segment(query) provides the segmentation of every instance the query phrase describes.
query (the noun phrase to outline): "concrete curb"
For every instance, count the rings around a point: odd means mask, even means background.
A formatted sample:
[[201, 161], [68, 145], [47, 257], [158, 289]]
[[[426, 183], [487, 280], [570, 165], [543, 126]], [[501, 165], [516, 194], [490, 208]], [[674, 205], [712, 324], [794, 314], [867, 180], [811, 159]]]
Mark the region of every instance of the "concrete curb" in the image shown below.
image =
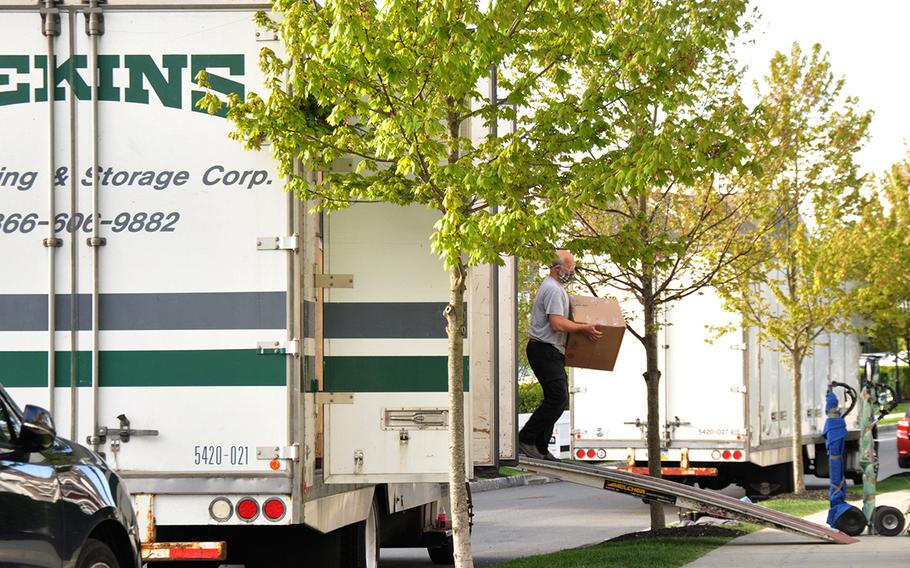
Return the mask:
[[475, 493], [531, 485], [539, 485], [558, 481], [558, 479], [540, 475], [521, 474], [513, 476], [488, 479], [479, 479], [470, 482], [471, 492]]

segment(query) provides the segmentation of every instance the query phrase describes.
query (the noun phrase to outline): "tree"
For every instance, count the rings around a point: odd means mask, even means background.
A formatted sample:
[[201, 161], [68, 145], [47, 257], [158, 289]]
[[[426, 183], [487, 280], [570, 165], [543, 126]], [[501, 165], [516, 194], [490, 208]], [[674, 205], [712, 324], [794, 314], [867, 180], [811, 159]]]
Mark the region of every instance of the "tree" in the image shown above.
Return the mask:
[[[425, 206], [440, 213], [431, 244], [450, 275], [450, 297], [447, 305], [450, 479], [456, 565], [472, 567], [465, 481], [463, 378], [464, 279], [470, 266], [500, 262], [500, 254], [519, 254], [547, 262], [559, 227], [565, 225], [582, 194], [565, 191], [567, 173], [555, 162], [542, 134], [550, 129], [546, 90], [569, 82], [568, 67], [602, 49], [606, 37], [613, 42], [636, 36], [629, 44], [638, 51], [607, 54], [620, 66], [628, 64], [621, 58], [631, 54], [650, 60], [664, 30], [616, 30], [610, 15], [633, 15], [638, 11], [666, 11], [658, 1], [617, 2], [558, 0], [501, 0], [494, 2], [454, 0], [424, 2], [333, 0], [307, 2], [276, 0], [273, 8], [282, 15], [277, 23], [261, 13], [258, 24], [280, 35], [285, 52], [262, 49], [261, 62], [269, 95], [250, 94], [245, 102], [230, 97], [228, 115], [236, 127], [232, 136], [256, 150], [267, 140], [289, 191], [329, 212], [361, 200]], [[464, 127], [472, 123], [495, 124], [501, 119], [516, 120], [515, 132], [476, 140], [464, 136]], [[501, 70], [500, 83], [507, 95], [499, 102], [484, 99], [477, 86], [493, 66]], [[326, 172], [322, 182], [311, 186], [299, 173], [299, 165]], [[358, 163], [352, 172], [332, 171], [334, 160], [352, 156]], [[214, 112], [223, 102], [210, 94], [200, 103]]]
[[[910, 362], [907, 354], [910, 347], [910, 157], [892, 166], [879, 181], [874, 194], [867, 202], [860, 227], [863, 238], [857, 241], [862, 245], [858, 257], [856, 279], [866, 284], [858, 291], [861, 310], [868, 324], [866, 329], [875, 343], [895, 352], [896, 356], [906, 364]], [[895, 376], [895, 387], [898, 398], [902, 398], [900, 375]]]
[[[541, 263], [526, 259], [518, 259], [517, 270], [518, 280], [516, 284], [517, 294], [517, 344], [522, 347], [528, 343], [531, 313], [537, 287], [541, 278]], [[534, 375], [524, 349], [520, 348], [518, 354], [518, 380], [530, 380], [539, 388], [539, 384], [533, 380]], [[527, 404], [521, 403], [525, 408], [530, 407], [530, 412], [534, 411], [542, 396], [542, 389], [540, 389], [540, 395], [533, 404], [530, 400]], [[527, 412], [527, 409], [520, 412]]]
[[807, 55], [795, 43], [788, 56], [778, 52], [772, 59], [759, 104], [767, 135], [757, 140], [757, 145], [768, 157], [756, 183], [770, 191], [772, 199], [766, 213], [780, 219], [775, 229], [761, 239], [762, 259], [750, 267], [748, 279], [724, 279], [718, 288], [728, 308], [742, 315], [744, 324], [755, 328], [760, 342], [783, 353], [791, 372], [793, 483], [795, 493], [804, 493], [802, 453], [802, 420], [801, 393], [803, 360], [812, 353], [817, 339], [824, 332], [846, 328], [855, 306], [858, 287], [848, 283], [856, 257], [856, 230], [861, 215], [859, 190], [865, 181], [854, 158], [868, 134], [871, 112], [859, 111], [856, 99], [842, 96], [844, 80], [833, 77], [827, 55], [817, 43]]
[[[611, 69], [608, 61], [590, 60], [580, 72], [598, 87], [580, 105], [593, 109], [568, 131], [566, 146], [580, 149], [571, 164], [579, 191], [591, 197], [578, 209], [566, 234], [569, 248], [590, 253], [578, 273], [595, 296], [608, 288], [633, 298], [641, 308], [640, 318], [629, 318], [628, 331], [645, 346], [646, 358], [642, 363], [647, 397], [647, 438], [649, 475], [661, 476], [660, 450], [658, 340], [660, 306], [682, 299], [711, 284], [719, 270], [748, 256], [756, 234], [746, 229], [760, 200], [744, 192], [738, 179], [752, 171], [754, 160], [744, 140], [752, 136], [754, 121], [737, 94], [739, 76], [730, 53], [732, 41], [739, 30], [744, 6], [741, 2], [713, 2], [713, 13], [697, 27], [680, 14], [679, 21], [687, 24], [674, 27], [667, 44], [677, 64], [672, 73], [652, 75], [643, 61], [640, 73], [622, 76]], [[651, 505], [651, 528], [658, 529], [665, 525], [662, 505]], [[618, 91], [630, 94], [617, 98]]]

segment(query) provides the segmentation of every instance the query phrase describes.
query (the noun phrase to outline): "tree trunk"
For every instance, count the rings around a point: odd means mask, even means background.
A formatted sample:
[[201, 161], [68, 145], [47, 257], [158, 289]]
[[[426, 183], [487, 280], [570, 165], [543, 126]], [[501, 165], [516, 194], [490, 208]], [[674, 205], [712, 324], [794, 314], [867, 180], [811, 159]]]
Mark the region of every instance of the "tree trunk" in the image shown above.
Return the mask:
[[467, 268], [459, 261], [450, 271], [450, 300], [444, 312], [447, 322], [448, 348], [449, 437], [449, 493], [452, 510], [455, 566], [459, 568], [474, 568], [470, 538], [470, 524], [466, 483], [466, 462], [464, 439], [464, 391], [463, 387], [464, 367], [463, 349], [464, 341], [464, 298]]
[[803, 355], [797, 350], [791, 350], [790, 353], [793, 367], [791, 391], [792, 405], [792, 442], [791, 446], [793, 457], [792, 463], [793, 471], [793, 491], [796, 495], [805, 493], [805, 489], [803, 469], [802, 438], [802, 422], [801, 385], [802, 380], [801, 367], [803, 360]]
[[[658, 365], [658, 327], [656, 323], [656, 311], [650, 286], [647, 286], [644, 296], [644, 345], [646, 353], [646, 371], [644, 375], [647, 391], [647, 433], [648, 467], [649, 475], [653, 477], [661, 477], [659, 406], [659, 385], [661, 374]], [[665, 527], [665, 519], [663, 505], [656, 502], [650, 502], [651, 530], [657, 530]]]
[[894, 378], [895, 399], [898, 403], [903, 401], [903, 396], [901, 388], [901, 382], [900, 363], [899, 359], [895, 353]]

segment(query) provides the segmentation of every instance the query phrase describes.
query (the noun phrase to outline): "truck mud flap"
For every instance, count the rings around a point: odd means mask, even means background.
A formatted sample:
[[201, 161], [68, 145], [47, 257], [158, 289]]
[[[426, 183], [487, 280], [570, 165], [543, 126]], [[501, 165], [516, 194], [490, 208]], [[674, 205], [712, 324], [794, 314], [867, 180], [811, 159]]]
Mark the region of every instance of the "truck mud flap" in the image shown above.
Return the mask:
[[539, 460], [520, 456], [519, 466], [530, 472], [553, 476], [569, 482], [612, 491], [639, 498], [706, 513], [716, 517], [753, 523], [810, 537], [837, 544], [852, 544], [859, 540], [834, 529], [711, 491], [697, 488], [667, 480], [629, 472], [618, 471], [597, 466]]

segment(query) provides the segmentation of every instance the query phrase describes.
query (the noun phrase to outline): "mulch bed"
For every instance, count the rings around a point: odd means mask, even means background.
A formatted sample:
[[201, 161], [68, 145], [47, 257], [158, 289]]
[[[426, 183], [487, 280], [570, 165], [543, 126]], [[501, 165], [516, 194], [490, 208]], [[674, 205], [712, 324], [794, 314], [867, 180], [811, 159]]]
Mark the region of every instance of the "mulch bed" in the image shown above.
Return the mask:
[[693, 524], [688, 526], [670, 527], [661, 529], [629, 533], [610, 539], [604, 542], [613, 543], [635, 541], [653, 538], [678, 537], [703, 537], [710, 536], [734, 538], [746, 533], [743, 531], [721, 526], [706, 524]]
[[795, 499], [818, 500], [829, 500], [828, 489], [814, 489], [812, 490], [807, 490], [802, 494], [787, 493], [774, 495], [764, 500]]

